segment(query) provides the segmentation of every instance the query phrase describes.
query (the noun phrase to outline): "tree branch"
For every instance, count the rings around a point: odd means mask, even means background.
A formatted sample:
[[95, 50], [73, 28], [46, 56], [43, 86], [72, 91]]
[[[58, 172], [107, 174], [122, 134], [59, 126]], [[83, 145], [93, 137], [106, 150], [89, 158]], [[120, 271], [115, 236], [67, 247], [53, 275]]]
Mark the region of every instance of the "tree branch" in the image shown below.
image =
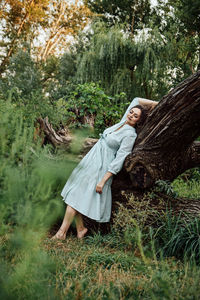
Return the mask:
[[69, 130], [68, 132], [67, 128], [60, 130], [57, 132], [53, 129], [52, 125], [49, 123], [48, 118], [48, 117], [43, 118], [45, 119], [39, 118], [37, 120], [40, 125], [40, 127], [41, 131], [45, 133], [46, 138], [56, 147], [61, 145], [65, 147], [68, 147], [71, 140], [72, 139], [70, 135], [69, 134]]

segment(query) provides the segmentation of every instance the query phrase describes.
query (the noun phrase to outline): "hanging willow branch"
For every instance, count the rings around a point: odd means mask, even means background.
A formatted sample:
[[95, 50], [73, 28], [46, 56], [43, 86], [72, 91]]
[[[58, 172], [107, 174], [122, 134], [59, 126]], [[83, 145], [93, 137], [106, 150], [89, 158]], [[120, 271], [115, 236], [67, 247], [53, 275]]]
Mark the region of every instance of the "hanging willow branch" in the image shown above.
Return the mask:
[[161, 77], [168, 85], [167, 78], [164, 73], [165, 68], [163, 64], [162, 53], [164, 50], [165, 44], [161, 35], [156, 33], [149, 36], [142, 35], [131, 38], [126, 34], [124, 33], [123, 28], [114, 27], [109, 30], [105, 28], [100, 30], [92, 36], [90, 43], [87, 49], [84, 53], [79, 55], [77, 66], [78, 68], [76, 78], [82, 83], [90, 81], [100, 81], [108, 94], [116, 94], [123, 91], [127, 93], [128, 97], [132, 98], [135, 96], [139, 95], [146, 98], [153, 99], [155, 98], [154, 91]]

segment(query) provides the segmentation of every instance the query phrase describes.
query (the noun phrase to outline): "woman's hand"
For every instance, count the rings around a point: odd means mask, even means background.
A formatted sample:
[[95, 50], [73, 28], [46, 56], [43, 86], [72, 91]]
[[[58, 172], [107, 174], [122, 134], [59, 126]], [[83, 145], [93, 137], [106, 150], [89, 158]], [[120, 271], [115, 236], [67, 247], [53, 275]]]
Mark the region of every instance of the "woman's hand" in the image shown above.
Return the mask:
[[100, 181], [96, 186], [96, 192], [100, 194], [102, 194], [103, 189], [104, 185], [104, 182]]
[[151, 110], [153, 110], [158, 104], [158, 102], [154, 101], [153, 102], [151, 105]]
[[151, 109], [149, 110], [153, 110], [158, 103], [159, 102], [155, 101], [143, 98], [138, 98], [139, 103], [140, 105], [144, 105], [148, 107], [149, 108]]
[[103, 188], [108, 179], [114, 175], [110, 172], [106, 172], [106, 173], [102, 179], [96, 186], [96, 192], [100, 194], [102, 194]]

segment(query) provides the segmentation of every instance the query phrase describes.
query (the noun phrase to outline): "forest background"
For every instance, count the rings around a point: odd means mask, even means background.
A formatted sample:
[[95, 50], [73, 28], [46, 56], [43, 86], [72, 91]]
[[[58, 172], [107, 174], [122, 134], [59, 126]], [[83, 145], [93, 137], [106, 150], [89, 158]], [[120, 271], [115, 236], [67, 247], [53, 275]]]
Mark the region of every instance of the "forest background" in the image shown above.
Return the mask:
[[[0, 217], [1, 221], [0, 278], [0, 298], [5, 299], [139, 299], [198, 299], [200, 293], [199, 282], [200, 239], [199, 234], [200, 222], [198, 218], [190, 220], [184, 225], [179, 217], [173, 217], [168, 210], [157, 216], [157, 227], [145, 226], [145, 217], [148, 213], [148, 206], [144, 199], [133, 213], [121, 207], [115, 217], [111, 230], [108, 234], [94, 233], [81, 242], [77, 241], [72, 232], [66, 242], [53, 242], [48, 239], [48, 231], [64, 212], [64, 205], [59, 198], [60, 192], [70, 173], [77, 163], [82, 141], [86, 136], [96, 137], [106, 127], [118, 121], [130, 101], [138, 96], [158, 101], [181, 81], [198, 70], [200, 66], [200, 0], [175, 0], [157, 1], [154, 5], [148, 0], [87, 0], [83, 1], [51, 0], [0, 0], [0, 143]], [[172, 183], [161, 182], [156, 188], [176, 196], [200, 199], [200, 173], [198, 167], [183, 174]], [[45, 140], [44, 136], [38, 134], [38, 118], [47, 117], [55, 130], [61, 130], [67, 126], [74, 135], [73, 141], [67, 149], [55, 148]], [[135, 205], [137, 201], [130, 195], [128, 201]], [[147, 197], [153, 197], [153, 189]]]

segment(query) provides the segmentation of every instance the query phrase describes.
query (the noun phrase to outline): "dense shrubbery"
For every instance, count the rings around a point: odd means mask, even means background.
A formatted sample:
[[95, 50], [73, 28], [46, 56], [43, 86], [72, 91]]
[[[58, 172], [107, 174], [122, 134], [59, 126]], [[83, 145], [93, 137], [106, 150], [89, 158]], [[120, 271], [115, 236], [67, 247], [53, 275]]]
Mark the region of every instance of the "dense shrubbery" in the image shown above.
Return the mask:
[[52, 295], [53, 290], [49, 285], [49, 278], [56, 273], [55, 264], [41, 247], [41, 239], [44, 239], [46, 232], [62, 212], [63, 208], [62, 201], [59, 201], [58, 196], [60, 191], [72, 169], [76, 165], [76, 161], [72, 159], [72, 154], [69, 159], [66, 154], [60, 154], [60, 157], [55, 155], [50, 146], [41, 147], [41, 139], [34, 135], [34, 118], [30, 119], [27, 116], [23, 106], [19, 107], [15, 103], [0, 101], [0, 162], [1, 166], [0, 171], [0, 205], [1, 239], [0, 262], [1, 269], [0, 282], [0, 295], [2, 299], [28, 299], [43, 298]]
[[[0, 140], [0, 148], [1, 170], [0, 176], [1, 188], [1, 205], [4, 207], [1, 210], [2, 224], [17, 224], [15, 225], [25, 224], [31, 227], [30, 220], [34, 223], [34, 216], [40, 219], [40, 225], [49, 226], [51, 218], [55, 218], [54, 214], [50, 212], [57, 210], [52, 208], [57, 206], [54, 201], [57, 197], [57, 193], [61, 188], [70, 172], [76, 163], [68, 160], [67, 155], [62, 156], [62, 160], [54, 157], [53, 150], [49, 144], [42, 148], [40, 138], [35, 134], [34, 123], [34, 119], [27, 118], [26, 113], [24, 115], [24, 108], [15, 105], [9, 102], [5, 103], [2, 99], [0, 102], [0, 129], [1, 133]], [[45, 214], [50, 214], [50, 218], [45, 220], [42, 215], [38, 214], [37, 211], [42, 211], [41, 207], [45, 207]]]
[[[118, 122], [128, 103], [126, 95], [122, 91], [119, 95], [108, 96], [98, 83], [73, 84], [66, 81], [63, 82], [62, 76], [57, 79], [52, 77], [51, 62], [47, 62], [47, 64], [42, 66], [37, 65], [31, 58], [29, 52], [20, 50], [11, 60], [5, 78], [0, 80], [1, 96], [6, 102], [8, 98], [16, 107], [23, 109], [23, 117], [27, 119], [31, 124], [39, 117], [43, 117], [47, 116], [52, 124], [57, 127], [63, 126], [67, 125], [72, 128], [78, 128], [90, 125], [95, 128], [95, 135], [102, 131], [107, 127]], [[48, 84], [42, 82], [47, 80], [49, 71], [51, 74], [51, 79]], [[53, 61], [53, 65], [56, 63]]]
[[79, 128], [85, 126], [90, 126], [94, 127], [96, 133], [102, 132], [105, 128], [110, 126], [118, 122], [123, 114], [124, 109], [127, 105], [126, 95], [122, 93], [113, 97], [110, 97], [104, 93], [104, 91], [100, 88], [98, 84], [91, 83], [89, 84], [79, 84], [64, 98], [59, 99], [56, 104], [59, 112], [62, 114], [62, 119], [65, 119], [67, 124], [71, 127]]

